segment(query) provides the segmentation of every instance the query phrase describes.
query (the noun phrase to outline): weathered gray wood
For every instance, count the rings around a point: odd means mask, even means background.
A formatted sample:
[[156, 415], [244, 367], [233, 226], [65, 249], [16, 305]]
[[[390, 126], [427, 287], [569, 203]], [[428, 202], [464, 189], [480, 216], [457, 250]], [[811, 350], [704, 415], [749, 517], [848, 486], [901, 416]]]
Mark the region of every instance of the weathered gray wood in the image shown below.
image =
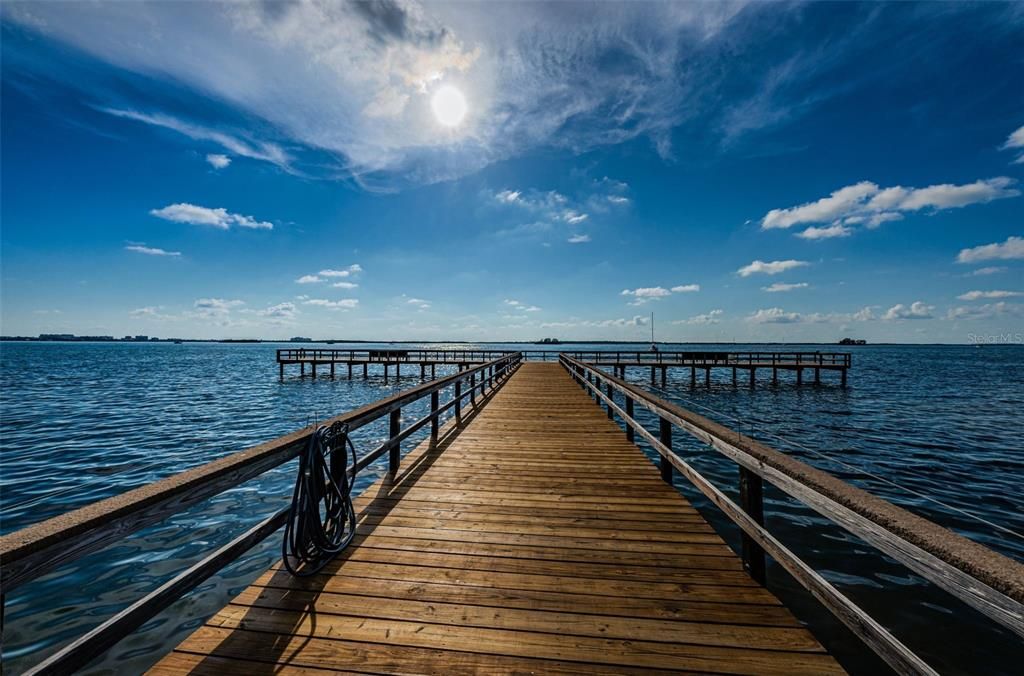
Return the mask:
[[[763, 493], [763, 480], [759, 475], [743, 466], [739, 466], [739, 487], [740, 507], [759, 525], [764, 526]], [[754, 580], [763, 585], [766, 584], [766, 569], [765, 552], [745, 531], [741, 536], [742, 559], [744, 567]]]

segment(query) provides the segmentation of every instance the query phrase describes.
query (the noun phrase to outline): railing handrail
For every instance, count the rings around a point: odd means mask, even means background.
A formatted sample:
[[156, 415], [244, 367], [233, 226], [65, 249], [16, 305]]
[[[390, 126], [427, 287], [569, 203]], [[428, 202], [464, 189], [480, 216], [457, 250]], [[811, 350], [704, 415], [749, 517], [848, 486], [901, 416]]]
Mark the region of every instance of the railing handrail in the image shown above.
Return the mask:
[[[631, 416], [634, 402], [646, 407], [666, 424], [675, 425], [793, 497], [1019, 635], [1024, 636], [1024, 565], [880, 498], [700, 415], [674, 404], [564, 353], [559, 360], [581, 384], [618, 413], [628, 427], [640, 432], [660, 454], [694, 481], [690, 471], [700, 480], [706, 481], [677, 455], [647, 431]], [[861, 626], [854, 631], [886, 659], [905, 660], [907, 655], [881, 654], [893, 645], [882, 647], [870, 643]], [[736, 515], [723, 506], [723, 511], [749, 535], [759, 537], [764, 534], [752, 533], [742, 521], [745, 515]], [[612, 392], [618, 392], [626, 398], [625, 410], [614, 403]], [[600, 391], [603, 382], [608, 394]]]
[[179, 512], [196, 503], [253, 478], [297, 456], [318, 426], [341, 422], [355, 430], [423, 398], [487, 369], [500, 366], [517, 358], [518, 353], [511, 354], [423, 384], [250, 448], [109, 498], [104, 499], [0, 537], [0, 584], [4, 593], [49, 571], [121, 539], [129, 534]]

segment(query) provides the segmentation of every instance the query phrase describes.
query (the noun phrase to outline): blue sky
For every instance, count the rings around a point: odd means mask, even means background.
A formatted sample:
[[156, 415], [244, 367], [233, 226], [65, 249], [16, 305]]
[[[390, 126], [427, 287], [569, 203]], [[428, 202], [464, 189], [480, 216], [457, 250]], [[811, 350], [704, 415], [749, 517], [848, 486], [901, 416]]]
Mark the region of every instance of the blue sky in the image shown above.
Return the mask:
[[2, 333], [60, 332], [198, 337], [325, 337], [363, 339], [644, 339], [653, 310], [660, 340], [832, 341], [847, 335], [875, 341], [958, 342], [1024, 330], [1024, 4], [525, 3], [25, 3], [2, 4]]

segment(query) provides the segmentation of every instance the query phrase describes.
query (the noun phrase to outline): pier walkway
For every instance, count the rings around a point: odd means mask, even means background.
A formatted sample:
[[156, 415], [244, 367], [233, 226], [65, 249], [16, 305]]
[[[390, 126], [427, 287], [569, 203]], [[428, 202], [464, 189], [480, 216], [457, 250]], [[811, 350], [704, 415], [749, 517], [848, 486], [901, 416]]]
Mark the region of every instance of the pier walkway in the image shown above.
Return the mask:
[[308, 673], [316, 669], [380, 673], [632, 673], [637, 672], [830, 673], [842, 670], [774, 595], [752, 580], [737, 557], [686, 500], [660, 478], [658, 468], [640, 452], [558, 363], [524, 363], [485, 405], [466, 415], [461, 425], [445, 428], [436, 447], [426, 441], [402, 460], [402, 470], [373, 486], [356, 501], [360, 524], [355, 541], [339, 559], [313, 578], [294, 578], [277, 564], [155, 666], [152, 673]]

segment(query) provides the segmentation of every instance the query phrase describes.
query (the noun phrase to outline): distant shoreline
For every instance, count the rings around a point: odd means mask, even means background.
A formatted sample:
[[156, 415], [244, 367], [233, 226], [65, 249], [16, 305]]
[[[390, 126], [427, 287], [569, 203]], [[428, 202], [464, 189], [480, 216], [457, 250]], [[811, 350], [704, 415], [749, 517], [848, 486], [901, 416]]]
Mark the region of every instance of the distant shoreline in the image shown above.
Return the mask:
[[[302, 341], [293, 341], [286, 339], [203, 339], [181, 338], [149, 338], [145, 340], [99, 337], [81, 337], [61, 339], [13, 336], [0, 336], [0, 343], [15, 342], [50, 343], [148, 344], [157, 343], [248, 344], [281, 344], [295, 346], [347, 344], [442, 345], [514, 345], [533, 346], [532, 351], [546, 351], [558, 352], [563, 346], [580, 345], [630, 345], [649, 346], [652, 342], [645, 340], [562, 340], [557, 344], [546, 344], [535, 341], [513, 340], [498, 341], [492, 340], [397, 340], [333, 339]], [[846, 348], [859, 348], [877, 346], [960, 346], [983, 345], [987, 347], [1016, 345], [1024, 347], [1024, 343], [1010, 341], [986, 343], [948, 343], [936, 342], [924, 343], [874, 342], [863, 345], [843, 345], [837, 342], [775, 341], [655, 341], [659, 345], [765, 345], [772, 346], [807, 345]]]

